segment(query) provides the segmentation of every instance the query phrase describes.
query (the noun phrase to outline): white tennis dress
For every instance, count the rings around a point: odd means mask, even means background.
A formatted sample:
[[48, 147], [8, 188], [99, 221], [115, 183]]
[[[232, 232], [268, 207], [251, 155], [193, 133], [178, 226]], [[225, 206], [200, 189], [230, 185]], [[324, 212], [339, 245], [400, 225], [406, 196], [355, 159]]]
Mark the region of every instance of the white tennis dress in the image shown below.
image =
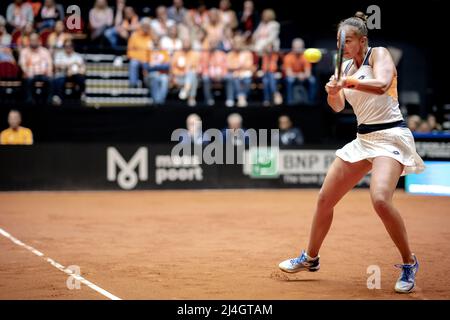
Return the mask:
[[[343, 89], [345, 98], [350, 103], [357, 117], [358, 128], [371, 128], [362, 132], [372, 131], [368, 133], [357, 133], [356, 139], [347, 144], [342, 148], [336, 151], [336, 156], [347, 162], [356, 162], [365, 159], [372, 161], [374, 157], [383, 156], [392, 157], [404, 165], [403, 175], [422, 172], [425, 168], [424, 162], [416, 151], [414, 139], [412, 133], [406, 126], [400, 110], [397, 95], [397, 79], [395, 75], [390, 88], [386, 93], [379, 95], [364, 92], [352, 89]], [[362, 64], [363, 65], [351, 76], [358, 79], [374, 79], [372, 67], [369, 62], [372, 49], [370, 47]], [[351, 59], [346, 64], [344, 71], [345, 76], [353, 63]], [[378, 128], [391, 127], [386, 129], [376, 130]]]

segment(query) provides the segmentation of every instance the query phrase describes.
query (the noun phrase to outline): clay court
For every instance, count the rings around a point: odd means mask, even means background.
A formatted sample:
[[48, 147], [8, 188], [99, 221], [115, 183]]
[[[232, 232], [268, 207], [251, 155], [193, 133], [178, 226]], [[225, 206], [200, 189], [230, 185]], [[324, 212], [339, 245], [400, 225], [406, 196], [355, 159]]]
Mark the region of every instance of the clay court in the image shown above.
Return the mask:
[[[81, 268], [81, 276], [106, 291], [122, 299], [450, 299], [450, 278], [445, 276], [450, 270], [450, 197], [411, 196], [399, 190], [396, 194], [395, 201], [405, 220], [413, 249], [422, 264], [418, 274], [416, 292], [409, 295], [394, 294], [393, 286], [400, 272], [392, 265], [402, 262], [380, 220], [370, 206], [368, 190], [354, 190], [337, 206], [333, 225], [321, 253], [321, 270], [317, 273], [285, 274], [278, 270], [277, 263], [296, 254], [307, 242], [317, 190], [230, 190], [222, 191], [76, 192], [0, 192], [0, 228], [25, 244], [41, 252], [41, 257], [4, 236], [0, 236], [0, 299], [109, 299], [105, 296], [83, 284], [80, 289], [69, 290], [66, 285], [68, 275], [44, 260], [50, 258], [64, 266], [76, 265]], [[368, 290], [366, 283], [368, 278], [367, 269], [369, 265], [379, 265], [381, 272], [381, 289]]]

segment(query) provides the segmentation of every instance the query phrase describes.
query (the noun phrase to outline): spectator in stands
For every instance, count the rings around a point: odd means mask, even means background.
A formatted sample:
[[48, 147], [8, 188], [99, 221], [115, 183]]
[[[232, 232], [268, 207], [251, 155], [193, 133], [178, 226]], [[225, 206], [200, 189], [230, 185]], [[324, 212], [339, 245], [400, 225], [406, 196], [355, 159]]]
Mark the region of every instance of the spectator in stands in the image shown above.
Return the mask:
[[0, 145], [33, 145], [33, 135], [31, 130], [27, 128], [20, 126], [21, 122], [21, 113], [17, 110], [11, 110], [8, 115], [8, 120], [9, 128], [4, 130], [0, 134]]
[[411, 132], [415, 132], [418, 128], [420, 125], [422, 121], [421, 117], [417, 115], [409, 115], [407, 119], [407, 123], [408, 127], [409, 128]]
[[231, 4], [230, 0], [221, 0], [219, 4], [219, 11], [220, 19], [223, 25], [232, 29], [233, 30], [238, 27], [237, 17], [235, 11], [231, 9]]
[[151, 29], [151, 19], [146, 17], [141, 19], [140, 25], [139, 29], [134, 32], [129, 39], [128, 43], [127, 54], [129, 61], [129, 84], [131, 88], [137, 88], [139, 79], [139, 71], [143, 69], [144, 65], [148, 63], [150, 57], [150, 53], [153, 47], [153, 41]]
[[231, 51], [233, 44], [234, 33], [231, 27], [226, 27], [224, 30], [224, 32], [221, 40], [219, 44], [219, 48], [224, 51], [227, 52]]
[[160, 39], [160, 41], [159, 45], [162, 50], [164, 50], [168, 51], [170, 55], [172, 55], [174, 51], [178, 51], [183, 49], [183, 44], [181, 40], [178, 36], [178, 32], [177, 25], [172, 25], [172, 26], [168, 28], [168, 33]]
[[430, 127], [430, 130], [433, 132], [438, 132], [443, 130], [442, 125], [437, 122], [436, 117], [435, 115], [431, 114], [429, 114], [427, 118], [427, 121]]
[[3, 16], [0, 16], [0, 62], [12, 62], [14, 63], [15, 61], [11, 47], [11, 43], [12, 39], [11, 35], [7, 32], [6, 27], [6, 21]]
[[186, 120], [186, 124], [187, 132], [181, 136], [180, 142], [184, 144], [198, 145], [202, 145], [207, 144], [210, 138], [206, 136], [203, 132], [202, 127], [202, 120], [198, 114], [193, 113], [188, 116]]
[[2, 15], [0, 15], [0, 26], [2, 26], [6, 28], [6, 22], [7, 24], [5, 17]]
[[304, 139], [303, 134], [300, 128], [294, 127], [291, 120], [289, 116], [285, 115], [281, 115], [278, 120], [279, 134], [279, 146], [299, 146], [304, 144]]
[[174, 52], [170, 60], [170, 74], [171, 78], [170, 81], [175, 85], [181, 88], [184, 83], [187, 70], [187, 56], [189, 51], [187, 43], [184, 43], [183, 50], [178, 50]]
[[201, 70], [203, 86], [203, 92], [205, 103], [209, 106], [213, 106], [215, 102], [211, 87], [213, 82], [224, 82], [226, 86], [226, 95], [230, 100], [229, 104], [233, 104], [233, 84], [231, 76], [228, 74], [227, 61], [227, 54], [217, 47], [217, 43], [210, 43], [210, 50], [202, 52], [201, 65]]
[[208, 49], [206, 42], [206, 32], [203, 27], [197, 24], [192, 23], [189, 19], [186, 19], [186, 24], [179, 24], [180, 29], [182, 32], [181, 38], [183, 42], [189, 40], [193, 50], [199, 50]]
[[234, 105], [234, 97], [237, 97], [237, 107], [246, 107], [248, 104], [247, 100], [251, 85], [253, 73], [255, 68], [253, 55], [252, 52], [244, 47], [244, 40], [242, 36], [236, 35], [233, 40], [233, 50], [227, 54], [227, 60], [228, 70], [233, 80], [233, 88], [234, 90], [233, 97], [229, 96], [227, 98], [226, 104], [229, 108]]
[[261, 68], [263, 87], [263, 92], [264, 96], [263, 105], [266, 106], [270, 106], [272, 102], [276, 105], [280, 105], [283, 101], [282, 96], [278, 89], [277, 73], [279, 72], [279, 68], [280, 56], [279, 52], [273, 51], [273, 46], [271, 43], [266, 49], [263, 55], [262, 60]]
[[295, 103], [294, 98], [294, 85], [298, 83], [303, 87], [307, 86], [307, 103], [314, 103], [315, 101], [317, 89], [317, 82], [311, 71], [312, 69], [311, 63], [309, 63], [303, 55], [304, 47], [304, 42], [301, 38], [297, 38], [292, 41], [292, 51], [284, 57], [283, 66], [285, 74], [286, 90], [286, 96], [287, 104], [291, 104]]
[[183, 0], [173, 0], [173, 5], [167, 9], [168, 18], [174, 21], [178, 24], [180, 23], [184, 23], [187, 10], [184, 6]]
[[35, 31], [35, 30], [32, 23], [28, 23], [21, 31], [19, 36], [16, 40], [16, 46], [20, 49], [26, 47], [28, 47], [30, 43], [30, 35], [36, 32]]
[[[183, 40], [187, 39], [188, 36], [190, 40], [192, 48], [195, 50], [207, 50], [209, 44], [207, 41], [207, 33], [204, 27], [208, 24], [209, 18], [209, 12], [203, 0], [199, 0], [199, 4], [197, 8], [190, 9], [186, 12], [185, 19], [184, 23], [181, 29]], [[186, 35], [186, 30], [188, 31], [188, 35]]]
[[243, 2], [243, 9], [238, 15], [238, 29], [243, 35], [246, 40], [251, 39], [251, 36], [255, 30], [259, 23], [259, 15], [255, 8], [253, 0], [248, 0]]
[[6, 16], [7, 22], [13, 30], [15, 29], [20, 30], [24, 28], [28, 24], [33, 24], [34, 20], [34, 16], [32, 6], [28, 3], [21, 0], [14, 0], [14, 2], [10, 4], [7, 8]]
[[124, 18], [124, 12], [126, 5], [126, 0], [116, 0], [116, 6], [114, 7], [112, 7], [114, 15], [113, 24], [113, 26], [117, 26], [121, 24], [123, 22]]
[[166, 100], [169, 88], [170, 68], [170, 56], [167, 50], [161, 50], [157, 44], [151, 52], [148, 67], [146, 70], [151, 96], [155, 105], [163, 105]]
[[48, 88], [47, 97], [48, 102], [51, 103], [53, 92], [52, 90], [53, 62], [51, 55], [48, 49], [40, 45], [40, 39], [38, 33], [33, 33], [30, 37], [30, 46], [22, 49], [20, 52], [19, 63], [22, 70], [24, 79], [23, 84], [26, 97], [26, 103], [34, 103], [33, 98], [32, 91], [36, 82], [44, 82]]
[[185, 41], [183, 50], [176, 51], [172, 57], [171, 66], [171, 72], [177, 85], [181, 87], [179, 94], [180, 99], [188, 101], [188, 105], [192, 107], [196, 105], [196, 99], [198, 84], [198, 78], [200, 67], [201, 52], [195, 50], [191, 50], [190, 43]]
[[192, 40], [190, 32], [191, 32], [190, 28], [189, 27], [185, 22], [181, 22], [176, 24], [178, 33], [178, 38], [184, 43], [187, 41], [191, 43], [192, 46]]
[[415, 132], [420, 133], [431, 133], [431, 127], [427, 120], [421, 120], [421, 121], [418, 127], [415, 131]]
[[104, 36], [105, 31], [111, 26], [113, 25], [113, 21], [114, 17], [112, 8], [108, 6], [107, 0], [96, 0], [93, 8], [89, 12], [89, 22], [91, 33], [91, 40], [101, 40]]
[[[116, 13], [115, 25], [114, 27], [108, 28], [105, 32], [105, 36], [108, 40], [112, 48], [117, 51], [121, 49], [120, 45], [125, 44], [128, 40], [131, 34], [139, 28], [139, 18], [135, 11], [133, 7], [127, 5], [123, 10], [123, 16]], [[119, 10], [119, 6], [117, 10]]]
[[168, 35], [169, 28], [175, 25], [176, 24], [174, 20], [168, 18], [166, 6], [159, 6], [156, 10], [156, 17], [157, 18], [152, 21], [152, 29], [155, 36], [158, 40], [158, 41], [164, 36]]
[[209, 20], [204, 26], [204, 28], [206, 32], [206, 43], [219, 43], [222, 39], [224, 33], [225, 25], [221, 22], [219, 10], [214, 8], [209, 11]]
[[261, 54], [264, 49], [268, 45], [272, 43], [274, 50], [278, 51], [280, 46], [279, 34], [280, 32], [280, 24], [275, 20], [276, 16], [274, 10], [270, 9], [267, 9], [262, 12], [261, 21], [257, 28], [254, 32], [252, 37], [253, 43], [253, 48], [257, 53]]
[[223, 139], [225, 143], [229, 143], [234, 146], [248, 146], [249, 142], [249, 137], [245, 135], [246, 129], [242, 125], [243, 120], [241, 115], [237, 113], [232, 113], [227, 117], [227, 121], [228, 127], [222, 130]]
[[85, 89], [85, 77], [86, 67], [82, 56], [74, 51], [73, 42], [68, 38], [64, 43], [64, 50], [59, 52], [55, 56], [55, 73], [54, 86], [55, 94], [53, 98], [53, 105], [60, 105], [63, 99], [64, 89], [67, 82], [73, 83], [78, 92], [84, 93]]
[[38, 14], [43, 4], [43, 0], [26, 0], [26, 2], [30, 4], [32, 8], [34, 17], [35, 19]]
[[204, 26], [208, 23], [209, 19], [209, 12], [205, 4], [204, 0], [199, 0], [199, 3], [197, 8], [188, 10], [185, 17], [186, 23], [190, 26], [196, 25], [199, 26]]
[[57, 21], [63, 21], [65, 16], [64, 13], [64, 9], [62, 5], [55, 2], [55, 0], [45, 0], [36, 17], [36, 26], [38, 31], [41, 31], [47, 28], [54, 28]]
[[55, 55], [58, 51], [62, 51], [64, 48], [64, 44], [66, 40], [71, 39], [71, 34], [67, 32], [66, 33], [65, 25], [63, 21], [60, 20], [56, 22], [54, 30], [48, 37], [47, 40], [47, 48]]

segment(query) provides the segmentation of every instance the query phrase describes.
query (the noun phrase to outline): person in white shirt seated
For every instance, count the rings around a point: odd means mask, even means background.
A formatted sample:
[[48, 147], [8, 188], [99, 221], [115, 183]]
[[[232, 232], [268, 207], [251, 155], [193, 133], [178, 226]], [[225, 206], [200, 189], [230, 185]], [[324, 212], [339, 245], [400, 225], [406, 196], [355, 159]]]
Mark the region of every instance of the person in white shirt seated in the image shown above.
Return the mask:
[[54, 91], [53, 104], [60, 105], [63, 99], [66, 82], [71, 81], [74, 85], [75, 89], [83, 95], [85, 88], [85, 77], [86, 67], [82, 56], [74, 51], [73, 43], [71, 39], [67, 39], [64, 43], [64, 50], [56, 53], [54, 60], [55, 68]]
[[156, 10], [156, 18], [152, 20], [151, 24], [152, 30], [157, 39], [161, 39], [163, 36], [168, 35], [168, 31], [170, 27], [176, 24], [174, 20], [168, 18], [167, 10], [165, 6], [159, 6]]
[[160, 46], [161, 50], [166, 50], [171, 56], [175, 51], [179, 51], [183, 49], [183, 43], [181, 39], [179, 38], [178, 34], [178, 30], [176, 25], [172, 25], [174, 26], [169, 27], [167, 35], [162, 37], [160, 41]]

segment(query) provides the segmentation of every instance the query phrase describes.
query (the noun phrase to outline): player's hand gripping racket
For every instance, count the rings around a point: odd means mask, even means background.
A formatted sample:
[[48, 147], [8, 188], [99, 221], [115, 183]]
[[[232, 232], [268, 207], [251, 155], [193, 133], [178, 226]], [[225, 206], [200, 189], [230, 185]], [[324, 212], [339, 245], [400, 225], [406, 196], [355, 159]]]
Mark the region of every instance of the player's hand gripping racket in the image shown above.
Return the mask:
[[341, 78], [342, 74], [343, 58], [345, 43], [346, 35], [344, 30], [341, 30], [338, 41], [339, 46], [338, 47], [336, 59], [335, 78], [338, 83]]

